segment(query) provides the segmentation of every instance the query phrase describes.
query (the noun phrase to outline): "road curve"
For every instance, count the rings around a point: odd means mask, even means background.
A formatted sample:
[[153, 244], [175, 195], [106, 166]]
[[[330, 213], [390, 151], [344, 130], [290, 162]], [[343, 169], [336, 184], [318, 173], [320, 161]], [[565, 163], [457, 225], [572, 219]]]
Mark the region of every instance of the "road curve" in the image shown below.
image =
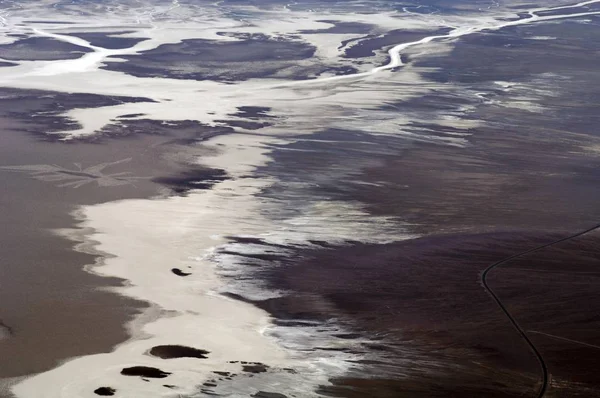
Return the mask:
[[525, 332], [503, 304], [494, 291], [490, 287], [487, 281], [488, 274], [494, 269], [512, 260], [525, 255], [539, 251], [562, 242], [570, 240], [586, 234], [595, 230], [600, 229], [600, 224], [597, 225], [569, 236], [554, 241], [513, 255], [490, 265], [481, 274], [481, 283], [484, 288], [490, 295], [499, 307], [522, 338], [523, 338], [534, 354], [539, 363], [542, 374], [542, 383], [536, 397], [543, 398], [548, 388], [548, 370], [545, 362], [542, 356], [531, 340], [528, 337]]

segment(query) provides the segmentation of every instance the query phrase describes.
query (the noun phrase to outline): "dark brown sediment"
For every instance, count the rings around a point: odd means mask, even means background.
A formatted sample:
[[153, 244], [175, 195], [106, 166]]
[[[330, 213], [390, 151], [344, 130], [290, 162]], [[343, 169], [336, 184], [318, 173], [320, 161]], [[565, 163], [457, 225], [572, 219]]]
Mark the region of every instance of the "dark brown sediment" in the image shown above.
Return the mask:
[[116, 392], [116, 390], [110, 387], [100, 387], [95, 390], [94, 389], [94, 393], [97, 395], [104, 396], [114, 396]]
[[164, 378], [168, 377], [171, 373], [163, 371], [157, 368], [144, 366], [136, 366], [122, 369], [121, 374], [125, 376], [135, 376], [151, 378]]
[[208, 358], [209, 351], [195, 348], [178, 345], [163, 345], [154, 347], [149, 351], [150, 355], [158, 357], [163, 359], [184, 358], [195, 358], [204, 359]]
[[[335, 319], [372, 343], [364, 343], [357, 351], [367, 353], [366, 361], [357, 363], [357, 370], [344, 378], [333, 380], [334, 386], [323, 387], [322, 392], [337, 397], [416, 397], [479, 396], [502, 397], [535, 396], [540, 384], [539, 366], [532, 352], [480, 284], [481, 272], [491, 264], [519, 252], [556, 240], [569, 234], [515, 231], [502, 233], [436, 236], [383, 245], [358, 245], [298, 253], [301, 260], [267, 272], [266, 278], [274, 287], [292, 290], [294, 294], [286, 298], [270, 300], [259, 304], [279, 319]], [[489, 273], [489, 283], [541, 353], [552, 377], [548, 391], [560, 397], [585, 392], [582, 396], [600, 396], [600, 384], [596, 375], [600, 320], [595, 316], [600, 310], [596, 297], [600, 274], [600, 234], [592, 233], [509, 261]]]
[[108, 49], [115, 49], [128, 48], [145, 39], [139, 38], [115, 37], [116, 36], [132, 33], [131, 31], [113, 32], [100, 32], [96, 31], [88, 32], [85, 31], [77, 33], [72, 33], [69, 35], [78, 37], [87, 41], [92, 45]]
[[[121, 57], [128, 62], [106, 64], [103, 69], [127, 73], [139, 77], [165, 77], [177, 79], [227, 81], [242, 81], [251, 78], [261, 78], [295, 68], [293, 78], [302, 79], [329, 68], [323, 66], [310, 68], [306, 71], [297, 71], [298, 61], [310, 58], [314, 55], [315, 47], [309, 44], [290, 40], [282, 36], [274, 38], [263, 34], [227, 33], [239, 39], [239, 41], [220, 41], [200, 39], [187, 39], [177, 43], [164, 44], [154, 49], [142, 52], [134, 56], [126, 55]], [[180, 64], [189, 62], [193, 60], [193, 67], [188, 70], [181, 70]], [[237, 66], [244, 64], [244, 69]]]
[[20, 40], [13, 43], [5, 44], [0, 45], [0, 50], [3, 59], [10, 61], [33, 60], [51, 60], [76, 59], [91, 51], [90, 49], [72, 44], [56, 40], [52, 38], [38, 37], [33, 37]]

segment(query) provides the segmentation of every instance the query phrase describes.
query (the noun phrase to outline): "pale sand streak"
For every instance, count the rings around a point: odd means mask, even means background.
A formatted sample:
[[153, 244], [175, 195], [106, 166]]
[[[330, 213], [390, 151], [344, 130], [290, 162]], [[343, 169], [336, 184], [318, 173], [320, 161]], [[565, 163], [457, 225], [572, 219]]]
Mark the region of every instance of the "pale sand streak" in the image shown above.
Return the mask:
[[[229, 136], [215, 138], [212, 143], [221, 144], [222, 153], [210, 159], [202, 158], [203, 163], [216, 167], [223, 167], [236, 179], [218, 184], [210, 191], [196, 193], [186, 198], [181, 197], [157, 200], [128, 200], [83, 208], [82, 227], [94, 230], [87, 238], [97, 250], [110, 254], [104, 264], [91, 269], [102, 275], [122, 277], [131, 283], [118, 293], [150, 301], [172, 314], [142, 325], [137, 337], [118, 347], [112, 353], [87, 356], [70, 361], [53, 370], [28, 379], [13, 388], [17, 396], [26, 398], [93, 397], [92, 390], [101, 385], [109, 385], [132, 397], [175, 396], [191, 392], [213, 370], [240, 371], [236, 366], [227, 364], [228, 360], [262, 361], [274, 366], [294, 367], [302, 370], [297, 380], [282, 391], [310, 397], [309, 387], [326, 381], [326, 376], [345, 371], [343, 357], [317, 360], [284, 350], [262, 334], [269, 328], [269, 319], [265, 313], [248, 305], [215, 294], [224, 284], [215, 274], [210, 258], [202, 255], [224, 242], [223, 235], [244, 235], [287, 234], [290, 230], [260, 216], [266, 206], [252, 196], [270, 184], [269, 180], [243, 177], [268, 160], [266, 145], [276, 141], [268, 136]], [[158, 79], [158, 86], [147, 92], [137, 86], [123, 89], [122, 84], [132, 83], [135, 79], [117, 80], [111, 87], [101, 88], [107, 77], [119, 75], [96, 71], [100, 62], [116, 50], [96, 49], [83, 61], [55, 63], [23, 65], [28, 78], [26, 82], [15, 82], [20, 75], [10, 76], [2, 82], [11, 86], [56, 89], [66, 80], [49, 78], [66, 71], [57, 67], [72, 65], [72, 72], [84, 73], [81, 83], [91, 78], [85, 71], [102, 75], [101, 84], [91, 83], [91, 92], [148, 95], [155, 99], [163, 89], [166, 94], [173, 87], [179, 104], [193, 99], [194, 89], [210, 89], [211, 85]], [[315, 80], [300, 83], [328, 83], [344, 79], [366, 77], [401, 65], [400, 51], [439, 39], [454, 38], [480, 31], [547, 20], [598, 14], [591, 12], [566, 16], [538, 17], [490, 26], [456, 28], [450, 35], [428, 37], [417, 42], [398, 45], [391, 50], [391, 63], [363, 74]], [[144, 356], [145, 351], [156, 344], [183, 344], [211, 350], [210, 359], [201, 361], [185, 359], [164, 361]], [[163, 381], [147, 383], [136, 378], [125, 378], [118, 375], [120, 368], [132, 365], [155, 366], [174, 373], [164, 382], [184, 387], [178, 391], [159, 388]], [[141, 109], [140, 105], [133, 104], [106, 111], [107, 115], [95, 123], [94, 110], [74, 113], [83, 124], [84, 133], [93, 133], [112, 116]], [[227, 92], [216, 99], [216, 106], [226, 108], [218, 116], [247, 103], [236, 98], [241, 89], [215, 84], [213, 88]], [[143, 106], [156, 119], [182, 118], [194, 108], [185, 108], [179, 113], [175, 107], [161, 103]], [[249, 83], [249, 92], [242, 100], [259, 99], [277, 108], [281, 89], [273, 91], [274, 100], [256, 96], [265, 86]], [[355, 224], [341, 222], [326, 238], [357, 238]], [[167, 272], [171, 267], [188, 268], [194, 273], [188, 278], [175, 278]], [[156, 44], [143, 42], [137, 47], [125, 50], [119, 54], [131, 53]], [[296, 94], [285, 93], [284, 99], [297, 99]], [[374, 103], [382, 103], [386, 98], [369, 98]], [[63, 41], [68, 38], [39, 31]], [[266, 130], [276, 134], [278, 130]]]

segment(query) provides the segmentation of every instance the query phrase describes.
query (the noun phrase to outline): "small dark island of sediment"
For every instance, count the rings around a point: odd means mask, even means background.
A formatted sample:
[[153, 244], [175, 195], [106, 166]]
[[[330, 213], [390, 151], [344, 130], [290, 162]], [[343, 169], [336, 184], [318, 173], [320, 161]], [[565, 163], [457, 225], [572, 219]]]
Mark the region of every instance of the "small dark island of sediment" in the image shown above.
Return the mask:
[[183, 358], [197, 358], [204, 359], [208, 358], [207, 356], [210, 352], [206, 350], [189, 347], [178, 345], [162, 345], [153, 347], [150, 351], [150, 355], [164, 359]]
[[137, 376], [151, 378], [164, 378], [170, 375], [171, 373], [163, 371], [157, 368], [152, 367], [140, 366], [135, 366], [133, 367], [123, 368], [120, 374], [127, 376]]
[[175, 275], [183, 277], [191, 275], [191, 273], [187, 273], [178, 268], [172, 268], [171, 270]]
[[116, 390], [110, 387], [100, 387], [95, 390], [94, 389], [94, 393], [97, 395], [104, 396], [111, 396], [115, 395]]
[[263, 391], [259, 391], [259, 392], [251, 396], [254, 398], [287, 398], [287, 396], [283, 394], [270, 392]]
[[268, 366], [264, 364], [260, 363], [249, 363], [247, 364], [243, 364], [241, 369], [245, 372], [252, 373], [262, 373], [267, 372], [268, 368]]

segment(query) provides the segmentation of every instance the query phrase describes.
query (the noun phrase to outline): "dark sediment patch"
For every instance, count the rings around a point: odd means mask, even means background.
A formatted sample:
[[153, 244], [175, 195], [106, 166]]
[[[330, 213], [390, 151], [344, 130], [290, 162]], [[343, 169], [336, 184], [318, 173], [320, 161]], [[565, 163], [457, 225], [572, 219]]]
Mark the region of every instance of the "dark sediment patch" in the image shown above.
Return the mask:
[[250, 363], [244, 362], [242, 362], [242, 371], [250, 373], [262, 373], [266, 372], [269, 368], [269, 366], [262, 363], [254, 362]]
[[130, 367], [122, 369], [120, 373], [126, 376], [137, 376], [149, 378], [164, 378], [168, 377], [171, 373], [163, 371], [157, 368], [152, 367], [140, 366], [133, 366], [135, 367]]
[[[513, 81], [522, 79], [526, 76], [534, 76], [544, 73], [553, 73], [557, 77], [563, 74], [569, 75], [584, 70], [593, 70], [598, 58], [590, 55], [599, 51], [597, 27], [570, 21], [565, 21], [559, 24], [544, 24], [525, 26], [509, 27], [496, 31], [463, 36], [454, 46], [450, 56], [431, 56], [415, 61], [416, 66], [428, 68], [433, 67], [437, 70], [426, 71], [424, 75], [436, 81], [443, 82], [477, 83], [487, 81]], [[529, 40], [533, 36], [546, 36], [556, 38], [551, 40]], [[476, 62], [484, 58], [486, 62]]]
[[134, 114], [127, 114], [119, 116], [116, 118], [121, 119], [134, 118], [139, 117], [147, 115], [143, 113], [136, 113]]
[[[169, 179], [169, 173], [176, 175], [190, 169], [198, 169], [197, 165], [192, 166], [192, 157], [186, 157], [193, 147], [217, 135], [231, 133], [232, 129], [224, 127], [210, 127], [196, 121], [189, 120], [171, 121], [143, 119], [128, 120], [124, 119], [117, 119], [93, 135], [73, 138], [66, 142], [62, 141], [63, 135], [54, 133], [77, 129], [81, 127], [74, 121], [62, 115], [73, 108], [90, 108], [110, 106], [130, 102], [154, 102], [147, 98], [105, 96], [82, 94], [71, 94], [31, 90], [23, 90], [3, 88], [0, 100], [0, 116], [16, 122], [15, 130], [27, 132], [40, 140], [71, 145], [84, 143], [105, 144], [114, 139], [127, 139], [129, 144], [139, 136], [157, 136], [150, 150], [150, 153], [179, 152], [177, 157], [163, 158], [155, 167], [151, 167], [157, 179], [163, 178]], [[141, 115], [122, 115], [127, 118]]]
[[[229, 298], [240, 301], [252, 304], [254, 304], [254, 302], [239, 294], [230, 292], [223, 292], [222, 295]], [[241, 361], [239, 361], [228, 361], [228, 363], [237, 363]]]
[[91, 45], [108, 49], [120, 49], [129, 48], [142, 41], [147, 40], [143, 38], [117, 37], [121, 34], [130, 33], [126, 31], [121, 32], [94, 32], [74, 33], [70, 33], [69, 35], [81, 38], [89, 42]]
[[[75, 122], [62, 114], [76, 108], [93, 108], [111, 106], [126, 103], [155, 102], [151, 99], [140, 97], [127, 97], [105, 96], [90, 94], [74, 94], [33, 90], [26, 90], [7, 88], [1, 88], [2, 97], [0, 99], [0, 117], [14, 120], [19, 123], [18, 129], [34, 135], [40, 139], [51, 141], [58, 141], [65, 137], [51, 133], [80, 129], [82, 127]], [[79, 138], [79, 141], [88, 141], [92, 142], [99, 139], [95, 136]]]
[[267, 247], [278, 248], [284, 249], [290, 246], [275, 243], [267, 242], [261, 238], [237, 236], [227, 236], [226, 238], [232, 242], [246, 244], [251, 244], [262, 245]]
[[17, 61], [21, 60], [26, 61], [43, 60], [45, 61], [71, 59], [76, 59], [91, 51], [90, 49], [50, 38], [42, 37], [29, 37], [12, 43], [0, 45], [0, 53], [3, 59], [10, 61], [12, 60]]
[[239, 118], [246, 119], [271, 119], [275, 117], [270, 114], [271, 108], [267, 107], [253, 106], [242, 106], [237, 108], [238, 112], [229, 115]]
[[[360, 179], [367, 181], [383, 181], [382, 185], [366, 188], [358, 186], [345, 190], [354, 198], [366, 204], [371, 214], [388, 215], [403, 214], [403, 219], [415, 225], [413, 231], [429, 233], [437, 228], [448, 230], [486, 230], [502, 228], [528, 228], [533, 225], [543, 228], [563, 230], [566, 225], [576, 229], [587, 224], [590, 219], [600, 217], [600, 209], [593, 198], [600, 194], [600, 186], [586, 182], [593, 181], [598, 177], [598, 158], [587, 153], [585, 146], [595, 141], [593, 136], [579, 135], [577, 144], [567, 138], [557, 145], [557, 135], [542, 126], [530, 128], [528, 121], [534, 122], [534, 117], [524, 115], [517, 126], [496, 125], [492, 128], [482, 128], [478, 131], [477, 144], [463, 150], [424, 145], [406, 152], [405, 156], [385, 159], [383, 165], [365, 169]], [[502, 111], [497, 117], [515, 118], [515, 111]], [[393, 170], [411, 170], [411, 174], [397, 173]], [[522, 133], [526, 129], [531, 133], [526, 140]], [[565, 152], [570, 153], [569, 157], [561, 156]]]
[[191, 120], [164, 120], [142, 119], [125, 119], [139, 115], [129, 115], [124, 115], [112, 121], [112, 123], [107, 125], [93, 137], [88, 138], [87, 140], [102, 141], [108, 138], [120, 138], [135, 135], [174, 135], [173, 132], [178, 132], [177, 135], [186, 134], [190, 143], [199, 142], [220, 134], [231, 132], [234, 130], [224, 127], [209, 127], [197, 121]]
[[0, 61], [0, 67], [11, 67], [19, 65], [16, 63]]
[[116, 391], [116, 390], [110, 387], [101, 387], [94, 390], [94, 392], [96, 395], [105, 396], [111, 396], [115, 395]]
[[271, 392], [264, 391], [260, 391], [255, 394], [252, 395], [253, 398], [287, 398], [287, 396], [283, 394]]
[[186, 170], [177, 175], [154, 178], [155, 182], [166, 186], [172, 190], [175, 194], [185, 194], [192, 190], [202, 190], [209, 189], [219, 182], [227, 180], [229, 178], [224, 170], [204, 168], [195, 168], [197, 169]]
[[325, 69], [322, 73], [333, 73], [333, 74], [338, 76], [345, 75], [350, 75], [358, 73], [360, 71], [356, 68], [351, 66], [344, 66], [342, 67], [338, 67]]
[[208, 358], [209, 351], [195, 348], [178, 345], [164, 345], [152, 347], [149, 354], [163, 359], [184, 358], [195, 358], [204, 359]]
[[260, 34], [222, 34], [236, 37], [239, 41], [216, 41], [200, 39], [184, 40], [180, 43], [162, 45], [155, 49], [143, 52], [134, 56], [119, 56], [127, 62], [110, 62], [103, 66], [104, 69], [122, 72], [140, 77], [163, 77], [179, 79], [212, 80], [228, 82], [275, 76], [285, 76], [291, 79], [303, 79], [317, 75], [328, 68], [322, 65], [300, 66], [297, 62], [313, 57], [316, 48], [309, 44], [280, 37], [271, 37]]
[[266, 127], [273, 125], [271, 124], [273, 123], [242, 120], [231, 119], [227, 120], [216, 120], [216, 122], [223, 124], [227, 126], [235, 128], [239, 128], [247, 130], [257, 130]]
[[191, 275], [191, 273], [187, 273], [178, 268], [172, 268], [171, 271], [174, 274], [178, 276], [183, 277]]
[[[313, 134], [309, 139], [302, 139], [283, 146], [273, 145], [271, 155], [273, 161], [263, 167], [259, 167], [256, 172], [259, 176], [277, 176], [277, 182], [262, 191], [261, 195], [278, 200], [290, 201], [295, 204], [281, 209], [281, 217], [297, 217], [308, 202], [319, 200], [346, 200], [354, 198], [353, 191], [360, 189], [357, 182], [365, 181], [371, 184], [362, 186], [366, 191], [371, 191], [373, 185], [378, 179], [361, 180], [357, 178], [361, 169], [378, 166], [388, 156], [398, 159], [411, 144], [402, 138], [394, 137], [375, 136], [360, 132], [333, 129]], [[326, 242], [313, 242], [318, 245], [327, 246]], [[297, 172], [303, 170], [302, 176]], [[304, 184], [296, 184], [300, 180]]]
[[376, 27], [373, 25], [357, 22], [344, 22], [332, 20], [320, 20], [316, 22], [329, 23], [335, 25], [325, 29], [303, 30], [299, 31], [299, 33], [308, 34], [320, 34], [324, 33], [335, 34], [351, 34], [355, 33], [360, 34], [365, 34], [370, 32]]
[[361, 337], [361, 334], [357, 333], [345, 333], [341, 334], [337, 334], [333, 336], [335, 337], [343, 339], [356, 339]]

